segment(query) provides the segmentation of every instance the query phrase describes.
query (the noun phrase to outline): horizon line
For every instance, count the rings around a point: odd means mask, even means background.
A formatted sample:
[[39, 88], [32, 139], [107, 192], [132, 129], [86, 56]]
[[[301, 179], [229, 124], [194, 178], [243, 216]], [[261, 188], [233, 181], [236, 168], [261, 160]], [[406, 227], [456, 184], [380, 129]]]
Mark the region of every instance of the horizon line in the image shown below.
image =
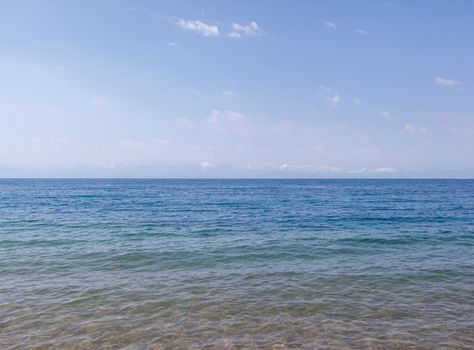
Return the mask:
[[289, 178], [283, 177], [0, 177], [0, 181], [3, 180], [474, 180], [474, 177], [359, 177], [287, 177]]

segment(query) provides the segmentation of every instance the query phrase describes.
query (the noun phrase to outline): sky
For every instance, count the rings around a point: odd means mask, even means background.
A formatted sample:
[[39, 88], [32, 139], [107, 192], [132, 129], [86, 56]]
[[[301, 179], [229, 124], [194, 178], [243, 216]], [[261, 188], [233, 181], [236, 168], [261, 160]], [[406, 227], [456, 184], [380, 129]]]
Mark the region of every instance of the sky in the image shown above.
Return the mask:
[[448, 1], [288, 0], [150, 1], [126, 0], [68, 1], [0, 0], [0, 177], [138, 177], [221, 178], [474, 178], [474, 1]]

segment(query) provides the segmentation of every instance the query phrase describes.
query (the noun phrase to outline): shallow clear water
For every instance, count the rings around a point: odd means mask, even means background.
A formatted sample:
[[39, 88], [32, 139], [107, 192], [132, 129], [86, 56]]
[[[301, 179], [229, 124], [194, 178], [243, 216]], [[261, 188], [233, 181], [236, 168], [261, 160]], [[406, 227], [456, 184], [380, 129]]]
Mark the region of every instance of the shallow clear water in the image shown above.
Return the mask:
[[324, 349], [473, 349], [474, 342], [474, 181], [468, 180], [0, 180], [0, 349], [283, 349], [287, 348]]

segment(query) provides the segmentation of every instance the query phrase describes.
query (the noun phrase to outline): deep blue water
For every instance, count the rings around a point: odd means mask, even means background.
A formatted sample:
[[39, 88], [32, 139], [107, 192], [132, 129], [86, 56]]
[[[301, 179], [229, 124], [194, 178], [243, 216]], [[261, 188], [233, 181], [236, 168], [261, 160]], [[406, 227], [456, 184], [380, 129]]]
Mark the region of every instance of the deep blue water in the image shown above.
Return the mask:
[[384, 349], [474, 349], [474, 180], [0, 180], [0, 349], [251, 349], [319, 348]]

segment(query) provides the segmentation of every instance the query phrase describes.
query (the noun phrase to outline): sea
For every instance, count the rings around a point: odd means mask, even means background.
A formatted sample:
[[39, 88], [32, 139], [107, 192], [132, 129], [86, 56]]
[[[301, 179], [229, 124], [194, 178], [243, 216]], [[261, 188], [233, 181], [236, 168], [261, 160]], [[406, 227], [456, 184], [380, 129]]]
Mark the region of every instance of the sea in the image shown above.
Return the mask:
[[474, 349], [474, 180], [391, 180], [221, 179], [2, 179], [0, 183], [0, 349], [307, 349]]

